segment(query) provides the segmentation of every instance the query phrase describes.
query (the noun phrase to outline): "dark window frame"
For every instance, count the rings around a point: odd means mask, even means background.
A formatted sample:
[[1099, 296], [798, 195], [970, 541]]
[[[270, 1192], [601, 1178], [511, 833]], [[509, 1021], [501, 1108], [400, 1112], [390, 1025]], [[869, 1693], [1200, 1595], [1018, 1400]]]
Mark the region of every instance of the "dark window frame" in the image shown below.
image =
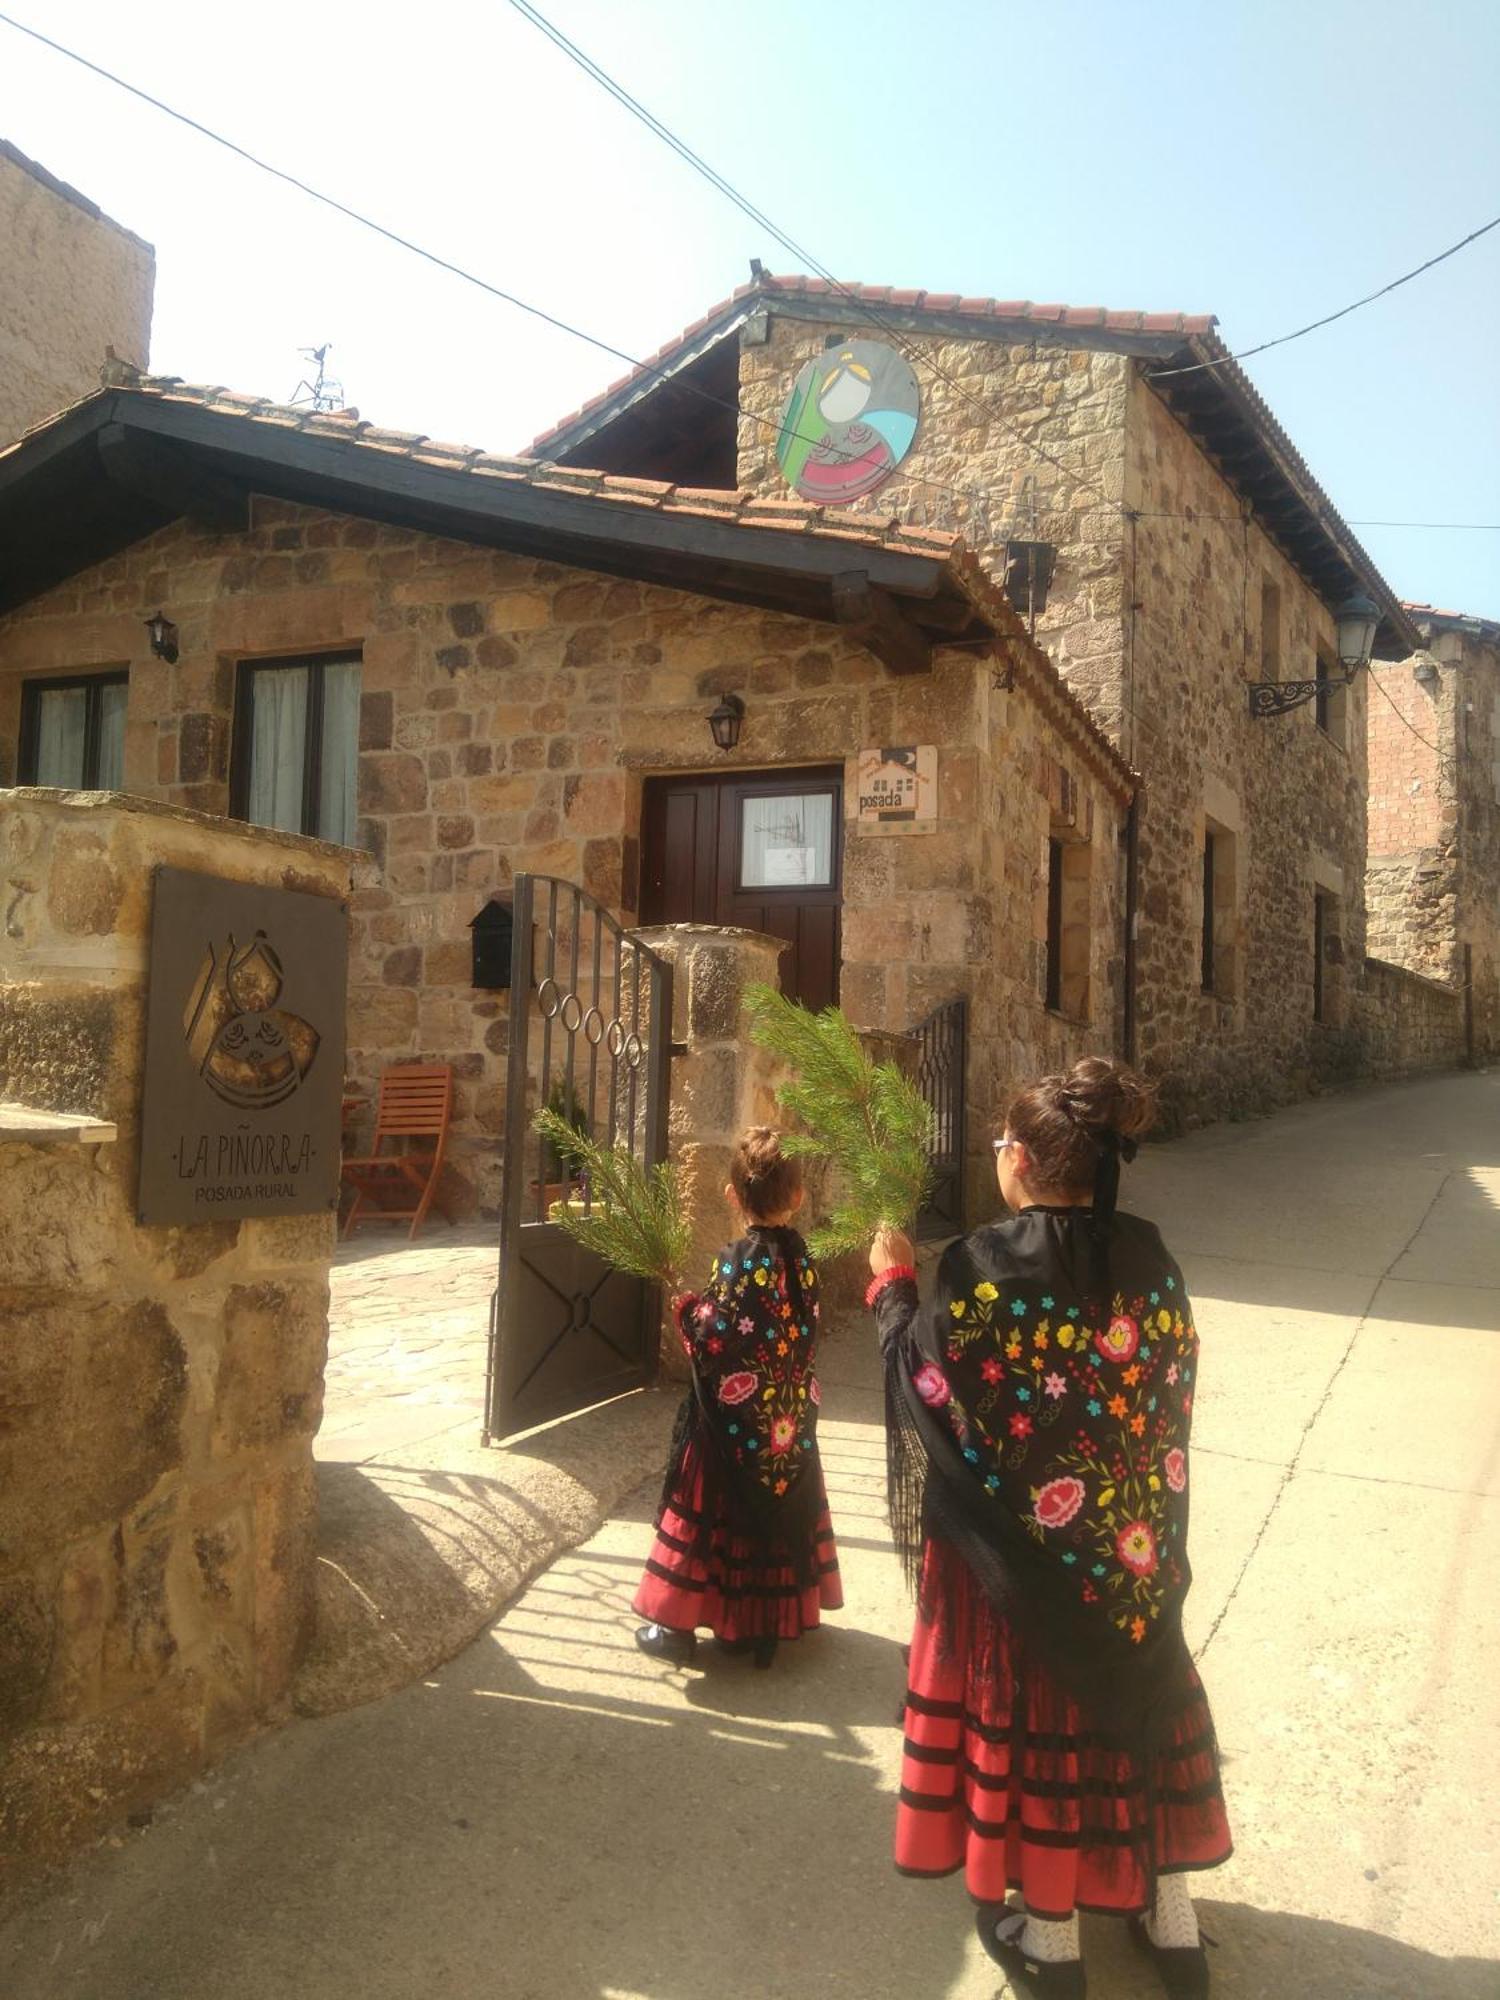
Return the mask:
[[1201, 953], [1201, 985], [1203, 993], [1212, 994], [1217, 991], [1215, 957], [1215, 856], [1216, 836], [1213, 828], [1205, 829], [1203, 852], [1203, 903]]
[[1054, 836], [1048, 840], [1047, 922], [1044, 1005], [1051, 1011], [1060, 1013], [1062, 996], [1062, 932], [1064, 867], [1063, 862], [1064, 841]]
[[[811, 888], [841, 895], [842, 845], [840, 830], [844, 781], [831, 775], [808, 782], [798, 782], [795, 767], [785, 783], [751, 782], [743, 785], [731, 783], [734, 795], [732, 883], [734, 894], [759, 897], [796, 899]], [[809, 798], [817, 796], [830, 798], [830, 873], [828, 881], [790, 885], [750, 884], [745, 881], [744, 827], [746, 807], [752, 803], [783, 798]]]
[[102, 689], [106, 686], [129, 686], [129, 668], [122, 668], [27, 680], [22, 683], [21, 717], [17, 763], [17, 785], [36, 785], [41, 715], [41, 699], [44, 694], [82, 687], [89, 691], [85, 706], [84, 768], [78, 789], [98, 789], [98, 768], [102, 729]]
[[237, 665], [230, 772], [230, 816], [248, 823], [253, 735], [253, 680], [259, 672], [306, 668], [308, 676], [300, 832], [307, 837], [324, 838], [317, 825], [321, 794], [325, 667], [363, 664], [362, 649], [344, 649], [333, 652], [315, 652], [242, 660]]
[[1328, 899], [1322, 891], [1316, 891], [1314, 895], [1314, 965], [1313, 988], [1313, 1019], [1315, 1023], [1324, 1023], [1326, 1014], [1326, 994], [1324, 968], [1327, 934]]

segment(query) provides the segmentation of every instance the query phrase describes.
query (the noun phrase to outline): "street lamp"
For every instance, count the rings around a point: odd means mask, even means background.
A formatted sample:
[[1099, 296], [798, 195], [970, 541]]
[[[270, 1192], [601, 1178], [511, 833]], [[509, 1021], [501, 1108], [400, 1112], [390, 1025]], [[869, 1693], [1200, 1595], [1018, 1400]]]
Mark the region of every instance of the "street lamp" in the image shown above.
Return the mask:
[[1379, 607], [1367, 596], [1357, 591], [1341, 604], [1335, 614], [1338, 653], [1343, 672], [1342, 680], [1325, 672], [1310, 680], [1249, 682], [1248, 687], [1249, 707], [1252, 718], [1260, 719], [1289, 712], [1329, 693], [1329, 689], [1350, 684], [1358, 671], [1369, 663], [1381, 617]]
[[161, 610], [144, 621], [148, 629], [150, 649], [153, 655], [172, 665], [179, 659], [178, 628]]

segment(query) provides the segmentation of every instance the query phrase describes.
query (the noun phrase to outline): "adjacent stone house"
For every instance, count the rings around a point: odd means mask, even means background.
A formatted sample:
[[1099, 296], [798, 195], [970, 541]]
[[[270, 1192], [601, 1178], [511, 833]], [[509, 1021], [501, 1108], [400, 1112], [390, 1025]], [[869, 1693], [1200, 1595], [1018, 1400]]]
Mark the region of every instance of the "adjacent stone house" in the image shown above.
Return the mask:
[[[1193, 1119], [1264, 1106], [1361, 1067], [1367, 686], [1341, 684], [1333, 613], [1357, 589], [1380, 608], [1377, 655], [1402, 659], [1417, 644], [1413, 625], [1205, 317], [1109, 312], [759, 276], [630, 376], [532, 443], [534, 455], [565, 465], [785, 494], [776, 447], [789, 394], [805, 362], [852, 336], [884, 342], [908, 359], [921, 388], [921, 416], [908, 453], [878, 489], [842, 509], [849, 526], [894, 520], [958, 529], [992, 575], [1026, 601], [1026, 562], [1052, 570], [1033, 628], [1068, 683], [1145, 782], [1133, 847], [1140, 897], [1126, 978], [1126, 1046], [1166, 1080], [1180, 1113]], [[1252, 720], [1246, 684], [1324, 678], [1329, 687], [1298, 711]]]
[[147, 364], [154, 288], [154, 253], [151, 246], [102, 213], [96, 204], [0, 139], [0, 443], [8, 443], [33, 425], [93, 390], [110, 352], [138, 368]]
[[[522, 869], [574, 880], [625, 920], [726, 922], [784, 938], [783, 982], [812, 1001], [838, 998], [862, 1026], [905, 1031], [952, 997], [973, 999], [969, 1083], [974, 1148], [1005, 1082], [1121, 1037], [1124, 835], [1135, 779], [982, 567], [952, 534], [771, 499], [541, 466], [213, 390], [122, 379], [0, 453], [0, 783], [99, 786], [101, 746], [112, 731], [124, 791], [349, 843], [365, 852], [352, 902], [350, 1064], [365, 1088], [393, 1061], [447, 1060], [459, 1075], [454, 1196], [489, 1210], [497, 1203], [509, 994], [474, 986], [470, 922]], [[912, 819], [886, 818], [861, 795], [861, 753], [893, 746], [921, 754], [923, 794]], [[717, 749], [706, 718], [731, 693], [744, 704], [737, 745]], [[175, 628], [155, 653], [147, 621], [161, 611]]]
[[1463, 997], [1465, 1052], [1474, 1060], [1492, 1060], [1500, 1049], [1500, 622], [1408, 605], [1425, 647], [1410, 660], [1377, 666], [1369, 718], [1369, 950], [1383, 960], [1455, 990]]

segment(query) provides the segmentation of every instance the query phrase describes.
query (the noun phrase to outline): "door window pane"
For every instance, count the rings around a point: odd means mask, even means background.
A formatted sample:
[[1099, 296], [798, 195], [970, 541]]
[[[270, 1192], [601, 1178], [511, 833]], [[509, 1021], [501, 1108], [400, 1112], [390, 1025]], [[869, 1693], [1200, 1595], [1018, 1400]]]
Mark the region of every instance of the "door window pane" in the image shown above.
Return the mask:
[[295, 833], [302, 833], [306, 743], [308, 669], [302, 666], [279, 669], [257, 669], [251, 676], [250, 766], [246, 816], [253, 824]]
[[742, 802], [740, 886], [744, 888], [787, 888], [830, 885], [833, 878], [833, 795], [828, 791], [746, 799]]
[[323, 702], [318, 837], [345, 845], [352, 845], [355, 831], [360, 689], [360, 664], [356, 661], [330, 663], [323, 668]]
[[123, 682], [106, 683], [99, 689], [100, 709], [97, 773], [94, 780], [95, 788], [102, 790], [118, 790], [123, 789], [125, 724], [129, 688]]
[[37, 697], [36, 767], [32, 782], [44, 787], [79, 788], [86, 787], [85, 751], [87, 727], [88, 689], [82, 685], [40, 690]]

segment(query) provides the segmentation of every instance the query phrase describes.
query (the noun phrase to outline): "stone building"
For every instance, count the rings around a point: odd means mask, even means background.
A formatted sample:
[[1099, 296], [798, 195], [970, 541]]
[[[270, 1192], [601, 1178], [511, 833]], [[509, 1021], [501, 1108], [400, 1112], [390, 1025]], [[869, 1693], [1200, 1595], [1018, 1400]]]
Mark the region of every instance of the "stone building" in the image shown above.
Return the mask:
[[1458, 991], [1464, 998], [1466, 1052], [1475, 1060], [1491, 1060], [1500, 1050], [1500, 621], [1408, 605], [1425, 649], [1404, 662], [1378, 665], [1369, 718], [1369, 950], [1381, 959]]
[[105, 215], [94, 203], [0, 139], [0, 444], [94, 389], [109, 352], [139, 368], [147, 364], [154, 288], [154, 253], [152, 247]]
[[[802, 504], [545, 467], [215, 391], [139, 382], [106, 388], [0, 454], [0, 782], [98, 786], [100, 744], [113, 731], [123, 790], [216, 814], [229, 813], [364, 849], [352, 905], [349, 1060], [366, 1088], [386, 1064], [411, 1058], [453, 1062], [458, 1080], [455, 1195], [493, 1209], [497, 1193], [509, 994], [475, 987], [470, 922], [522, 869], [574, 880], [627, 921], [697, 920], [770, 932], [786, 941], [783, 983], [815, 1002], [838, 998], [862, 1026], [905, 1031], [950, 998], [972, 997], [969, 1103], [987, 1113], [1008, 1079], [1117, 1041], [1123, 1027], [1123, 840], [1134, 778], [981, 566], [952, 534]], [[923, 790], [906, 820], [861, 788], [861, 752], [909, 749]], [[716, 749], [706, 717], [730, 693], [744, 702], [738, 745]], [[146, 621], [160, 611], [176, 630], [155, 654]]]
[[[623, 381], [534, 441], [530, 452], [557, 464], [785, 494], [776, 448], [789, 395], [806, 362], [851, 337], [883, 342], [907, 357], [920, 385], [921, 415], [909, 452], [876, 490], [841, 509], [848, 523], [939, 524], [962, 533], [991, 574], [1026, 602], [1026, 562], [1050, 571], [1050, 588], [1034, 615], [1035, 637], [1145, 784], [1134, 839], [1140, 908], [1126, 970], [1125, 1045], [1166, 1079], [1178, 1114], [1193, 1119], [1266, 1106], [1361, 1066], [1367, 692], [1362, 679], [1341, 685], [1333, 613], [1357, 589], [1380, 609], [1376, 654], [1401, 659], [1417, 642], [1413, 625], [1206, 319], [1045, 306], [760, 276]], [[1251, 719], [1247, 683], [1325, 678], [1329, 687], [1295, 712]]]

